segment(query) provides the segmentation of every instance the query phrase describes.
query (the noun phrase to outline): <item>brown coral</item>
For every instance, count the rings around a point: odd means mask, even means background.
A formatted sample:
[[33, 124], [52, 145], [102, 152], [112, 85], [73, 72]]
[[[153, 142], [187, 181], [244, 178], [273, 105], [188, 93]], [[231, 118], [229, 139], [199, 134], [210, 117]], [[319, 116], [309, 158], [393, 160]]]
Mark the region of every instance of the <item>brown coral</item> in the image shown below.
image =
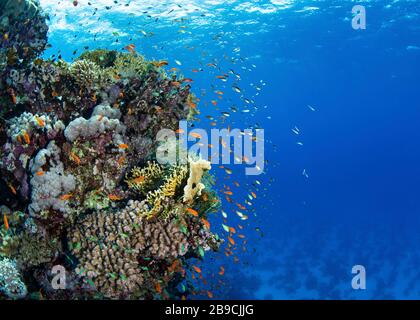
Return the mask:
[[72, 252], [80, 262], [77, 272], [88, 282], [92, 282], [98, 291], [111, 298], [126, 298], [137, 294], [146, 288], [146, 283], [153, 282], [149, 272], [141, 268], [143, 259], [162, 260], [173, 260], [186, 254], [189, 245], [187, 237], [180, 229], [174, 220], [166, 222], [146, 220], [137, 214], [142, 210], [142, 202], [130, 201], [129, 205], [124, 209], [118, 212], [98, 212], [89, 216], [84, 220], [77, 224], [75, 228], [71, 230]]

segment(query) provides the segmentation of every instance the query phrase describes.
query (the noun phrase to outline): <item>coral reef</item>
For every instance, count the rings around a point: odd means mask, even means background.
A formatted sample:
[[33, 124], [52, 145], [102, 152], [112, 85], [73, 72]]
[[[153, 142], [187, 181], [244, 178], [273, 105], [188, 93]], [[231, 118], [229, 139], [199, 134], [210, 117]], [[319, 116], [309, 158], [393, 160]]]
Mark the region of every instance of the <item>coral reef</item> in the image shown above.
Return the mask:
[[12, 299], [20, 299], [25, 297], [27, 293], [27, 289], [21, 278], [20, 272], [17, 268], [16, 263], [12, 260], [5, 258], [0, 261], [0, 291], [4, 293], [8, 297]]
[[[183, 230], [182, 223], [188, 224], [187, 220], [183, 222], [176, 219], [163, 222], [159, 219], [149, 220], [139, 215], [144, 209], [145, 203], [131, 200], [123, 210], [113, 211], [96, 212], [77, 224], [72, 232], [71, 246], [74, 254], [80, 263], [76, 270], [86, 282], [91, 284], [105, 296], [112, 298], [123, 298], [153, 295], [155, 290], [153, 284], [156, 280], [162, 277], [159, 267], [173, 265], [174, 261], [178, 260], [200, 246], [209, 251], [212, 245], [217, 245], [217, 241], [209, 232], [202, 232], [201, 228], [191, 228], [190, 232]], [[175, 276], [165, 271], [164, 281], [168, 282]]]
[[[95, 298], [128, 299], [178, 298], [182, 295], [175, 289], [185, 278], [190, 258], [201, 258], [205, 250], [218, 250], [221, 240], [209, 230], [208, 216], [217, 209], [220, 202], [210, 183], [210, 162], [200, 159], [190, 159], [177, 140], [167, 142], [170, 152], [180, 153], [183, 160], [177, 164], [159, 164], [156, 159], [156, 149], [160, 146], [155, 136], [162, 128], [177, 130], [180, 121], [197, 111], [189, 82], [166, 74], [163, 68], [166, 62], [151, 62], [135, 52], [125, 53], [101, 49], [85, 52], [71, 64], [58, 58], [46, 60], [39, 57], [47, 45], [47, 19], [37, 1], [0, 1], [0, 181], [0, 207], [2, 218], [0, 225], [0, 299], [34, 298], [41, 292], [44, 299], [76, 299]], [[54, 290], [51, 285], [52, 268], [58, 265], [65, 266], [67, 279], [66, 290]]]

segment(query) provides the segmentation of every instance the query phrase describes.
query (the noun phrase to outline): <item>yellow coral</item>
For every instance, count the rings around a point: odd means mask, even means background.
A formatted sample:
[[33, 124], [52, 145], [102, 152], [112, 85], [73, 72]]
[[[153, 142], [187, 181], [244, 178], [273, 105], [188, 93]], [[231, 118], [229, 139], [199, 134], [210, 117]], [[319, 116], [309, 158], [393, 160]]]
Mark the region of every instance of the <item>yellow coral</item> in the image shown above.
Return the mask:
[[142, 168], [134, 167], [129, 174], [126, 175], [126, 179], [125, 181], [128, 185], [130, 189], [133, 189], [137, 191], [143, 191], [146, 184], [148, 184], [153, 181], [161, 177], [163, 173], [163, 170], [161, 166], [155, 162], [148, 161], [146, 167]]
[[171, 174], [165, 177], [165, 181], [161, 187], [157, 190], [151, 191], [147, 194], [146, 202], [152, 207], [149, 211], [145, 213], [148, 218], [153, 218], [161, 213], [163, 218], [168, 218], [171, 213], [170, 208], [162, 213], [162, 203], [165, 199], [169, 199], [174, 198], [176, 194], [176, 190], [181, 186], [186, 177], [187, 173], [187, 166], [176, 166], [171, 169]]
[[202, 159], [195, 161], [191, 159], [189, 161], [190, 172], [187, 184], [184, 189], [184, 196], [183, 200], [185, 204], [193, 201], [193, 198], [197, 195], [201, 195], [202, 191], [205, 187], [201, 180], [205, 170], [211, 170], [211, 164], [209, 161]]

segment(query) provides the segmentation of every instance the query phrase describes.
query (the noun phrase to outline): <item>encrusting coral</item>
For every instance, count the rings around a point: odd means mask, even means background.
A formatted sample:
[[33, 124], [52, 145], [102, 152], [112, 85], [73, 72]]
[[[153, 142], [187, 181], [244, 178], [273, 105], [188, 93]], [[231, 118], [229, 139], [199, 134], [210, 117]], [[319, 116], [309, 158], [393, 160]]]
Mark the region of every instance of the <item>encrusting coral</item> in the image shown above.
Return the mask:
[[[17, 299], [36, 296], [42, 291], [44, 299], [78, 299], [91, 298], [148, 299], [159, 298], [176, 299], [188, 294], [176, 288], [186, 280], [189, 259], [202, 257], [206, 250], [218, 250], [221, 240], [210, 231], [208, 215], [216, 210], [220, 202], [210, 183], [210, 163], [202, 159], [189, 159], [186, 151], [180, 150], [178, 141], [168, 141], [172, 151], [181, 151], [184, 160], [176, 164], [160, 164], [156, 152], [160, 142], [155, 138], [160, 129], [178, 129], [179, 121], [197, 112], [189, 81], [165, 74], [166, 61], [149, 61], [135, 52], [126, 53], [101, 49], [85, 52], [71, 64], [59, 58], [47, 60], [39, 58], [47, 43], [46, 17], [37, 1], [0, 1], [0, 59], [0, 190], [2, 194], [0, 201], [0, 298]], [[53, 290], [50, 281], [52, 268], [55, 264], [64, 266], [69, 280], [66, 290]]]

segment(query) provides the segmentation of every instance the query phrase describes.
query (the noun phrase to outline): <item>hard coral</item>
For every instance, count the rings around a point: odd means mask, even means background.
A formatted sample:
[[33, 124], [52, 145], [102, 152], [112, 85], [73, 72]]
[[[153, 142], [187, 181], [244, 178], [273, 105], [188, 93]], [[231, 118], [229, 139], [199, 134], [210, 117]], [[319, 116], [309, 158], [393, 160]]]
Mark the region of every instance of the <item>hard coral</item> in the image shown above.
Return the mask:
[[8, 298], [15, 299], [21, 299], [25, 297], [27, 293], [27, 289], [24, 283], [21, 279], [20, 273], [14, 261], [7, 258], [3, 258], [5, 259], [0, 260], [0, 292], [3, 292]]
[[172, 260], [186, 254], [189, 246], [187, 238], [180, 230], [173, 221], [163, 223], [158, 220], [152, 221], [142, 218], [138, 213], [145, 204], [131, 200], [127, 207], [119, 211], [99, 212], [88, 216], [85, 220], [81, 221], [70, 231], [73, 253], [80, 262], [80, 266], [76, 270], [86, 281], [92, 281], [96, 288], [106, 296], [116, 298], [129, 297], [151, 289], [146, 287], [146, 283], [151, 281], [155, 275], [153, 270], [143, 269], [140, 262], [149, 259], [151, 264], [156, 264], [156, 260], [168, 259]]

